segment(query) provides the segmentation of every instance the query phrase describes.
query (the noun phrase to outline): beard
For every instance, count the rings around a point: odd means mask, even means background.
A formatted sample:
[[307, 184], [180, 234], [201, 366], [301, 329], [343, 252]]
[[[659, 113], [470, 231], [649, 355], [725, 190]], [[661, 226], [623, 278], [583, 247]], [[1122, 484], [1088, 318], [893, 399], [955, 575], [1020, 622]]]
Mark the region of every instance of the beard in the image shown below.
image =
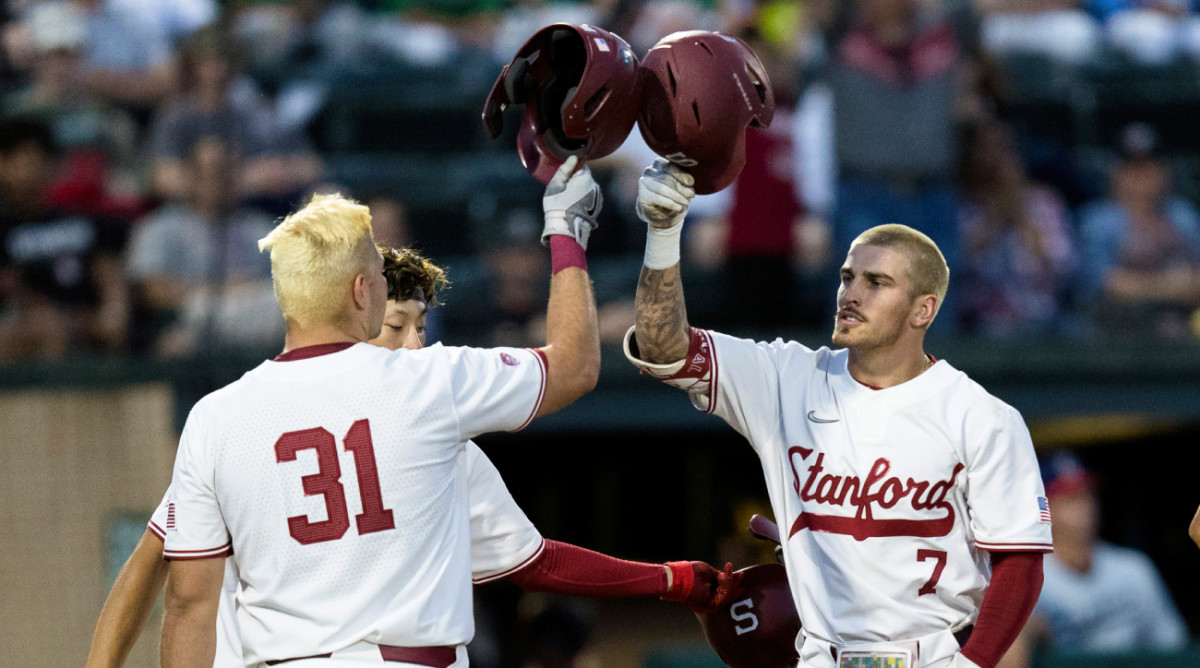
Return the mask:
[[835, 321], [835, 325], [831, 338], [833, 344], [838, 347], [842, 347], [864, 352], [893, 346], [902, 337], [904, 321], [898, 318], [890, 327], [877, 321], [862, 323], [855, 327], [843, 327]]

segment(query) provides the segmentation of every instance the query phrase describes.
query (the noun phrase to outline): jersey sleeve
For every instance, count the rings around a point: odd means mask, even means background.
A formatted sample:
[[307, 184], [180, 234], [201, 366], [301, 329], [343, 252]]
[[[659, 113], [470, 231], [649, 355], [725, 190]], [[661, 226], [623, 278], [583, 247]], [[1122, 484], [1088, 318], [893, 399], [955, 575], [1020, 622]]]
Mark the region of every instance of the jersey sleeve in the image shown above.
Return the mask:
[[1016, 410], [1006, 405], [1000, 405], [992, 417], [991, 425], [976, 427], [968, 423], [967, 482], [967, 504], [976, 545], [980, 549], [992, 551], [1052, 551], [1050, 513], [1031, 438], [1023, 420]]
[[169, 509], [169, 502], [172, 497], [172, 490], [169, 486], [168, 489], [160, 503], [155, 510], [147, 524], [147, 529], [161, 540], [165, 541], [166, 535], [166, 527], [170, 516]]
[[778, 342], [767, 344], [695, 328], [691, 330], [688, 352], [683, 360], [667, 365], [650, 364], [637, 358], [634, 331], [631, 327], [625, 338], [625, 355], [640, 371], [686, 391], [696, 409], [718, 415], [754, 444], [752, 436], [762, 428], [771, 428], [778, 423], [778, 398], [779, 386], [775, 358], [782, 344]]
[[467, 463], [472, 577], [477, 584], [502, 578], [524, 567], [540, 555], [544, 547], [543, 537], [514, 500], [495, 466], [475, 443], [468, 441], [464, 455]]
[[213, 485], [215, 471], [211, 444], [208, 438], [204, 415], [198, 404], [189, 416], [180, 439], [171, 485], [168, 495], [163, 558], [169, 560], [181, 560], [225, 557], [231, 554], [231, 539], [220, 511]]
[[536, 349], [500, 348], [485, 349], [469, 348], [448, 348], [451, 359], [450, 391], [463, 439], [468, 439], [483, 433], [498, 431], [517, 431], [527, 426], [539, 409], [545, 393], [547, 376], [547, 361], [544, 353]]

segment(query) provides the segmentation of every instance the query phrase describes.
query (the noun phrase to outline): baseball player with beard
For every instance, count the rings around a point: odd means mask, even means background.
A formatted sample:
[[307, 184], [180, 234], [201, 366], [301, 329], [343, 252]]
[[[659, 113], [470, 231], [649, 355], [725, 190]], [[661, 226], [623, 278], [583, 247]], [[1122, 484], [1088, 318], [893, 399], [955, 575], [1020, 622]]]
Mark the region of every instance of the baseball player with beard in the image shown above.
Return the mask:
[[679, 233], [697, 180], [681, 168], [660, 158], [644, 172], [639, 184], [637, 213], [649, 226], [645, 260], [636, 294], [636, 321], [626, 338], [626, 355], [640, 370], [686, 390], [696, 408], [719, 415], [746, 438], [759, 456], [784, 547], [784, 563], [802, 627], [796, 644], [802, 668], [896, 667], [993, 668], [1020, 631], [1036, 601], [1042, 584], [1042, 554], [1051, 550], [1050, 516], [1030, 436], [1020, 415], [949, 364], [924, 352], [923, 341], [948, 288], [949, 273], [941, 252], [927, 236], [906, 226], [886, 225], [870, 229], [854, 240], [842, 265], [832, 342], [838, 349], [810, 349], [793, 341], [754, 342], [688, 326], [680, 277]]
[[[665, 600], [682, 601], [698, 612], [710, 611], [726, 601], [734, 585], [733, 578], [702, 562], [639, 563], [621, 560], [569, 544], [544, 539], [513, 499], [495, 466], [473, 441], [468, 441], [458, 464], [468, 490], [472, 578], [476, 584], [504, 578], [528, 591], [596, 598], [659, 596]], [[144, 625], [165, 578], [167, 562], [162, 559], [162, 541], [172, 520], [169, 514], [169, 491], [147, 525], [147, 531], [120, 573], [96, 625], [86, 668], [115, 668], [123, 664]], [[444, 271], [412, 249], [380, 247], [389, 294], [381, 334], [369, 343], [392, 350], [417, 350], [425, 347], [425, 322], [428, 309], [439, 305], [438, 293], [446, 283]], [[215, 668], [243, 667], [240, 635], [236, 614], [237, 575], [227, 558], [217, 622]]]
[[544, 240], [550, 246], [552, 263], [546, 346], [536, 349], [483, 349], [436, 347], [417, 351], [390, 351], [365, 343], [380, 334], [388, 297], [382, 257], [373, 242], [368, 209], [337, 195], [319, 196], [280, 223], [259, 245], [271, 253], [273, 284], [287, 327], [284, 352], [195, 404], [181, 434], [171, 486], [163, 557], [169, 561], [161, 653], [164, 668], [210, 668], [215, 655], [215, 626], [226, 557], [231, 554], [241, 587], [238, 597], [244, 662], [250, 666], [296, 664], [290, 668], [337, 668], [384, 662], [441, 668], [467, 666], [465, 646], [473, 634], [468, 498], [458, 462], [470, 437], [490, 431], [520, 429], [533, 419], [560, 410], [590, 390], [598, 378], [599, 350], [595, 306], [586, 269], [585, 248], [601, 198], [588, 170], [567, 160], [546, 187]]

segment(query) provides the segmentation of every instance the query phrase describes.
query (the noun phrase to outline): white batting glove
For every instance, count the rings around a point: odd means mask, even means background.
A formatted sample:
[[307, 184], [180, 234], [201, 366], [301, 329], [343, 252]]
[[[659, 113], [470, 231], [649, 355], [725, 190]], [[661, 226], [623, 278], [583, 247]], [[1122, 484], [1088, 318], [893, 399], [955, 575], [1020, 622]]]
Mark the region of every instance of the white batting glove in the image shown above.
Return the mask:
[[597, 218], [602, 206], [603, 198], [599, 187], [593, 179], [589, 168], [585, 166], [576, 173], [575, 168], [578, 163], [578, 156], [570, 156], [560, 167], [547, 185], [543, 197], [544, 227], [541, 237], [542, 245], [548, 245], [550, 235], [565, 235], [573, 238], [586, 250], [588, 239], [592, 230], [597, 227]]
[[639, 180], [636, 210], [638, 217], [649, 225], [656, 228], [670, 228], [681, 224], [686, 216], [690, 201], [695, 195], [693, 177], [681, 167], [663, 158], [657, 158], [655, 162], [646, 168]]
[[961, 653], [961, 652], [953, 655], [950, 661], [946, 666], [946, 668], [983, 668], [967, 658]]

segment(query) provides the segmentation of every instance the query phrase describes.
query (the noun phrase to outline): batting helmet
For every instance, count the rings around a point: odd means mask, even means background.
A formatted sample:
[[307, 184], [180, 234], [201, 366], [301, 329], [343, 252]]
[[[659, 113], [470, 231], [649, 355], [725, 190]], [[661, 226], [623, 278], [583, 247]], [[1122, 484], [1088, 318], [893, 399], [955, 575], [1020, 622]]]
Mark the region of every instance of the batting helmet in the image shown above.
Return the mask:
[[738, 593], [732, 600], [708, 615], [698, 614], [707, 640], [725, 664], [733, 668], [791, 668], [800, 660], [794, 643], [801, 627], [783, 564], [765, 564], [741, 569], [742, 577]]
[[509, 104], [526, 104], [518, 135], [518, 152], [526, 169], [545, 185], [568, 156], [577, 155], [583, 161], [609, 155], [621, 145], [636, 122], [638, 61], [629, 45], [618, 35], [592, 26], [560, 23], [548, 26], [535, 33], [501, 72], [487, 98], [482, 116], [486, 131], [494, 140], [503, 130], [503, 112]]
[[774, 108], [773, 92], [764, 66], [752, 49], [740, 39], [726, 34], [706, 31], [685, 31], [667, 36], [650, 49], [643, 60], [639, 75], [642, 103], [637, 122], [643, 138], [656, 153], [687, 169], [695, 177], [695, 193], [702, 194], [717, 192], [732, 183], [745, 165], [745, 130], [747, 126], [768, 127], [772, 119]]

